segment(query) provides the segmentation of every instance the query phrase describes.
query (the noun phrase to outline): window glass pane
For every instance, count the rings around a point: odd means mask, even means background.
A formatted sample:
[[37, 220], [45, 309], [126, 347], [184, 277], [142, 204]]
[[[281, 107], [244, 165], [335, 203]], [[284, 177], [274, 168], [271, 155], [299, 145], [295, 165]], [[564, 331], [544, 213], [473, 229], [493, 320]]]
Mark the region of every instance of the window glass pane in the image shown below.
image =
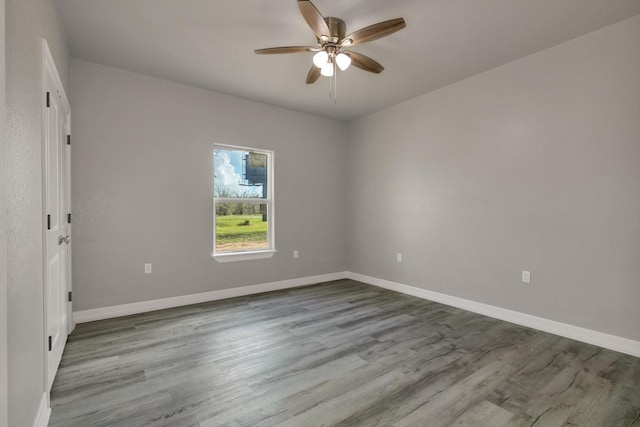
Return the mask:
[[214, 149], [214, 197], [235, 198], [267, 198], [268, 154], [243, 150], [223, 149]]
[[230, 203], [216, 202], [216, 209], [215, 223], [216, 233], [216, 245], [215, 252], [233, 252], [264, 249], [269, 249], [268, 238], [268, 229], [267, 204], [251, 203]]

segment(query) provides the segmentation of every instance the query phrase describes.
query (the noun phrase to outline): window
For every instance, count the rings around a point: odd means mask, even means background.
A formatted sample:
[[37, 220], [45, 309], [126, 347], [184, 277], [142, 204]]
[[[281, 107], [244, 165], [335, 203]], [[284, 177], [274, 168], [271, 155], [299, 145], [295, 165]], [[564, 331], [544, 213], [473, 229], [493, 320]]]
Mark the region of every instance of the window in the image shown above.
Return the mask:
[[214, 215], [213, 256], [218, 262], [236, 261], [271, 257], [275, 253], [273, 237], [273, 153], [269, 151], [240, 147], [215, 145], [213, 156], [214, 171], [213, 175], [214, 191], [213, 197]]

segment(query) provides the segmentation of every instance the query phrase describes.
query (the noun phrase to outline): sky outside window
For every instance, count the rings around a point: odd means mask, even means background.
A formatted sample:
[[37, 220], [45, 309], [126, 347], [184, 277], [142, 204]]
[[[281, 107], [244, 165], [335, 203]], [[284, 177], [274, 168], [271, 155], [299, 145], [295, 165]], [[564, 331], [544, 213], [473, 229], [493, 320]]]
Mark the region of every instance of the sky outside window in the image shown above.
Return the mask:
[[216, 149], [214, 152], [214, 197], [252, 197], [261, 198], [263, 193], [262, 185], [250, 185], [244, 180], [243, 173], [244, 158], [250, 152], [241, 150], [230, 150]]

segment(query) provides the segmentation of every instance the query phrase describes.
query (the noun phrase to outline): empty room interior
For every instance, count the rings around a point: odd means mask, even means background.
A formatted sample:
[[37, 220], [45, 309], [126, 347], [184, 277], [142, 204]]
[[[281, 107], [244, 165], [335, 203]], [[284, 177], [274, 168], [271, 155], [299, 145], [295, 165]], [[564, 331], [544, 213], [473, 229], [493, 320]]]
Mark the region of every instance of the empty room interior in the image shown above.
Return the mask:
[[211, 426], [640, 426], [640, 0], [242, 0], [0, 0], [0, 137], [0, 427]]

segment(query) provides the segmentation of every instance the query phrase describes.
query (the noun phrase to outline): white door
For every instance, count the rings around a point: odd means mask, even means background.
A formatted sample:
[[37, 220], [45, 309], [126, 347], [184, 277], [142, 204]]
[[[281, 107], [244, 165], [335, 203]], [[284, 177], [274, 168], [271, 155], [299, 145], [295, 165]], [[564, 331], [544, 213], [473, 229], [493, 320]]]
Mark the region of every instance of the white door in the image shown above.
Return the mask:
[[67, 140], [69, 120], [69, 109], [52, 62], [44, 55], [44, 63], [43, 136], [44, 176], [45, 238], [45, 263], [44, 294], [46, 370], [47, 374], [46, 383], [48, 391], [53, 383], [68, 334], [69, 312], [68, 298], [69, 286], [69, 247], [70, 237], [68, 208], [69, 204], [68, 183], [68, 172]]

